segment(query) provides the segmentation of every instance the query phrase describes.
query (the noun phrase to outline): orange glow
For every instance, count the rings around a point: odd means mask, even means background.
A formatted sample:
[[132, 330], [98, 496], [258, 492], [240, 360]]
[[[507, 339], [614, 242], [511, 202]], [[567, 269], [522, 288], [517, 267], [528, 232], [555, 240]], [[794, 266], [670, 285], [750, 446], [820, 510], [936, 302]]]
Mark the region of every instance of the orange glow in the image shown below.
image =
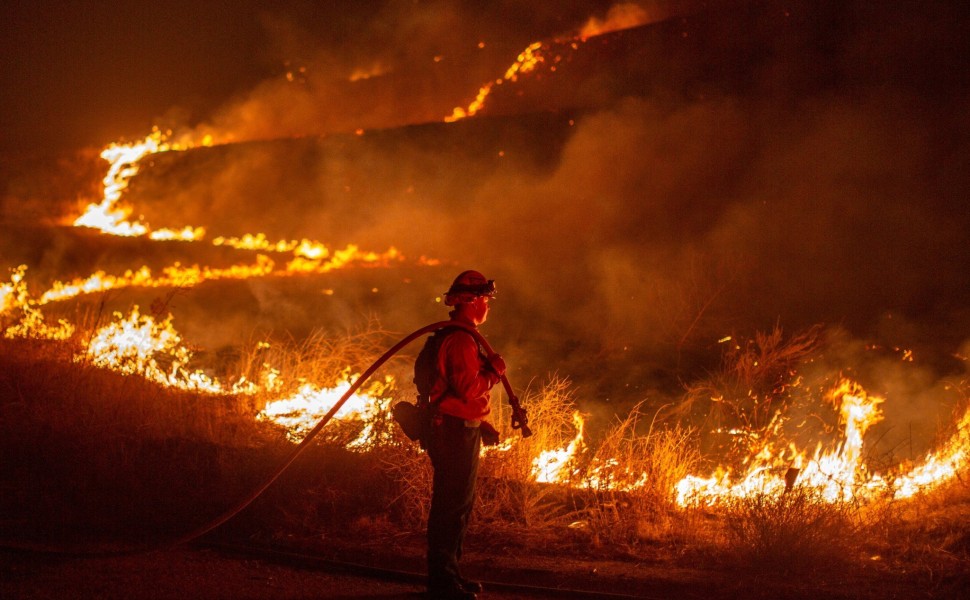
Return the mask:
[[[101, 157], [109, 163], [109, 168], [103, 180], [104, 190], [101, 203], [88, 205], [84, 214], [73, 221], [74, 226], [95, 228], [105, 233], [123, 236], [143, 236], [150, 232], [148, 225], [137, 221], [133, 222], [128, 220], [132, 212], [132, 208], [118, 205], [131, 180], [139, 171], [139, 161], [147, 155], [175, 150], [185, 150], [196, 146], [192, 144], [181, 144], [170, 142], [167, 135], [157, 127], [142, 141], [129, 144], [112, 143], [102, 151]], [[205, 233], [195, 228], [187, 228], [178, 233], [178, 239], [184, 239], [186, 235], [201, 235]], [[211, 146], [213, 142], [212, 135], [206, 135], [198, 146]], [[171, 239], [171, 233], [162, 233], [162, 239]]]
[[[296, 393], [286, 398], [267, 403], [264, 409], [257, 415], [257, 419], [271, 421], [285, 428], [289, 438], [296, 443], [309, 432], [349, 389], [351, 384], [360, 376], [345, 370], [336, 386], [329, 388], [318, 387], [308, 383], [301, 386]], [[335, 419], [360, 421], [364, 424], [361, 433], [346, 446], [352, 449], [365, 449], [373, 446], [379, 439], [374, 427], [380, 415], [389, 409], [391, 399], [385, 396], [387, 391], [394, 383], [392, 378], [387, 378], [383, 381], [373, 380], [368, 383], [363, 391], [354, 392], [334, 415]], [[385, 439], [389, 438], [389, 432], [385, 432]]]
[[[350, 267], [389, 267], [406, 259], [394, 246], [382, 252], [362, 250], [355, 243], [338, 250], [307, 238], [272, 240], [261, 232], [234, 237], [213, 237], [211, 245], [252, 253], [239, 263], [225, 267], [174, 264], [155, 270], [143, 265], [115, 276], [102, 270], [67, 282], [56, 281], [45, 291], [33, 296], [26, 285], [27, 265], [12, 270], [9, 281], [0, 283], [0, 307], [4, 337], [72, 340], [80, 349], [74, 359], [129, 375], [137, 375], [164, 386], [220, 395], [241, 394], [273, 397], [255, 417], [281, 426], [293, 442], [302, 438], [347, 390], [357, 376], [346, 370], [332, 387], [310, 381], [284, 381], [276, 367], [264, 363], [255, 378], [225, 382], [193, 366], [193, 355], [173, 326], [171, 315], [163, 319], [141, 313], [136, 305], [127, 315], [119, 313], [85, 340], [68, 321], [48, 322], [41, 310], [47, 305], [88, 294], [128, 288], [189, 288], [209, 281], [313, 275]], [[838, 418], [839, 436], [803, 449], [772, 437], [773, 427], [764, 439], [742, 429], [731, 433], [748, 436], [758, 444], [737, 471], [719, 465], [707, 476], [687, 475], [670, 491], [679, 506], [709, 506], [758, 494], [781, 494], [795, 485], [814, 490], [829, 502], [865, 501], [877, 498], [908, 498], [951, 481], [967, 468], [970, 445], [970, 410], [965, 413], [948, 441], [916, 463], [877, 474], [865, 461], [865, 437], [870, 428], [882, 419], [883, 398], [868, 394], [860, 384], [843, 378], [821, 397]], [[143, 236], [159, 241], [201, 242], [207, 234], [202, 226], [152, 230], [146, 223], [130, 219], [133, 209], [120, 203], [131, 179], [138, 173], [140, 160], [152, 154], [211, 145], [214, 139], [208, 135], [198, 144], [175, 144], [156, 127], [144, 140], [131, 144], [110, 144], [101, 155], [109, 164], [101, 203], [91, 205], [74, 222], [75, 226], [94, 227], [110, 235]], [[585, 436], [586, 422], [578, 411], [572, 415], [576, 434], [563, 448], [529, 448], [532, 479], [536, 482], [606, 490], [634, 491], [647, 485], [647, 474], [625, 468], [616, 458], [595, 456]], [[372, 381], [343, 406], [335, 417], [360, 424], [361, 432], [347, 447], [363, 450], [392, 439], [388, 430], [377, 426], [389, 408], [394, 380]], [[541, 42], [529, 45], [500, 79], [485, 84], [468, 108], [458, 108], [446, 121], [472, 116], [480, 110], [493, 87], [535, 70], [543, 60]], [[483, 455], [506, 451], [522, 441], [514, 435], [497, 447], [483, 449]], [[438, 266], [441, 260], [421, 256], [415, 264]], [[914, 361], [913, 351], [896, 349], [906, 363]], [[730, 335], [717, 340], [722, 344], [734, 341]], [[331, 295], [334, 290], [325, 288], [319, 293]], [[785, 476], [797, 471], [797, 480]], [[258, 350], [269, 346], [260, 341]]]
[[637, 4], [630, 2], [618, 4], [611, 7], [605, 19], [601, 20], [594, 17], [589, 20], [580, 31], [580, 38], [584, 40], [591, 37], [619, 30], [626, 29], [649, 23], [652, 19], [647, 11]]
[[583, 439], [585, 422], [581, 414], [577, 411], [573, 415], [574, 424], [577, 430], [576, 436], [565, 448], [558, 450], [547, 450], [542, 452], [534, 459], [533, 464], [532, 475], [538, 483], [565, 483], [571, 481], [573, 474], [569, 467], [573, 464], [576, 458], [586, 447]]
[[487, 97], [491, 92], [494, 85], [500, 85], [505, 81], [516, 81], [519, 75], [533, 71], [539, 63], [543, 62], [545, 59], [539, 52], [542, 47], [542, 42], [535, 42], [524, 49], [518, 56], [516, 60], [506, 71], [502, 78], [487, 83], [481, 87], [475, 99], [466, 107], [456, 107], [453, 111], [452, 115], [445, 117], [444, 122], [454, 122], [467, 117], [473, 116], [483, 108]]

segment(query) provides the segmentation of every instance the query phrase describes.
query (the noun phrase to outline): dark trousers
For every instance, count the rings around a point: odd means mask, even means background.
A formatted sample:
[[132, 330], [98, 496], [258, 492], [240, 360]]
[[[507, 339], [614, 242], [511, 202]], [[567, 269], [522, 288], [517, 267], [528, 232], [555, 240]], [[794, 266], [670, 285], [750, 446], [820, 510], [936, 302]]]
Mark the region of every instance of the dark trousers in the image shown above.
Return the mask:
[[431, 505], [428, 521], [428, 571], [430, 587], [447, 587], [457, 582], [460, 576], [458, 563], [461, 557], [463, 541], [473, 507], [481, 441], [479, 427], [466, 427], [463, 420], [445, 415], [433, 424], [429, 448], [429, 454], [434, 470]]

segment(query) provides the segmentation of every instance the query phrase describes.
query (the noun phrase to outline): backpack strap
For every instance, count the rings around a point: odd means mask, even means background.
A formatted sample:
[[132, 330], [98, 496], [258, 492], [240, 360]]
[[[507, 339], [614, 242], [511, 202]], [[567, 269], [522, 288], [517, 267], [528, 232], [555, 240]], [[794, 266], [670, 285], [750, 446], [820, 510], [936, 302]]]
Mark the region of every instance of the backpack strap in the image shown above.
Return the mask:
[[[418, 404], [431, 405], [437, 404], [440, 398], [430, 399], [430, 393], [441, 376], [437, 367], [437, 361], [440, 348], [445, 338], [460, 328], [450, 326], [435, 331], [426, 341], [415, 363], [415, 377], [414, 382], [418, 391]], [[422, 386], [426, 387], [424, 392]]]
[[[427, 341], [422, 353], [430, 353], [424, 358], [432, 363], [423, 367], [430, 370], [430, 378], [427, 383], [429, 395], [422, 396], [419, 389], [418, 404], [426, 403], [432, 407], [436, 406], [442, 399], [446, 392], [451, 389], [451, 383], [446, 381], [447, 386], [444, 392], [436, 398], [430, 398], [430, 392], [438, 379], [444, 378], [438, 369], [438, 356], [442, 345], [445, 339], [454, 333], [463, 331], [462, 327], [450, 326], [436, 331]], [[481, 344], [471, 334], [467, 332], [475, 342], [480, 357], [487, 365], [487, 355]]]

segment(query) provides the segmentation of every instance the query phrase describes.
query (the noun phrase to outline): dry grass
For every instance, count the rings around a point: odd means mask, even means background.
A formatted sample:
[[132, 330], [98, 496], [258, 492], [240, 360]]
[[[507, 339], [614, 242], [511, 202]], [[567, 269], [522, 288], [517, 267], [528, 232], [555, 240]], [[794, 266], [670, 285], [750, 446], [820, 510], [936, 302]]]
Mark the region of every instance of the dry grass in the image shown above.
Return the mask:
[[736, 559], [739, 565], [786, 574], [818, 571], [853, 561], [858, 557], [860, 527], [854, 507], [847, 503], [829, 503], [811, 489], [797, 487], [787, 493], [773, 496], [760, 494], [734, 501], [725, 510], [727, 549], [726, 555]]
[[960, 590], [954, 597], [962, 596], [970, 579], [970, 487], [970, 478], [965, 475], [927, 494], [917, 496], [905, 502], [893, 503], [883, 508], [892, 517], [875, 520], [874, 526], [867, 528], [870, 553], [891, 569], [905, 569], [918, 575], [927, 587], [928, 593], [937, 593], [941, 597], [952, 597], [945, 594]]
[[566, 510], [553, 499], [559, 491], [547, 486], [534, 484], [533, 461], [542, 450], [564, 447], [575, 434], [572, 415], [575, 410], [569, 383], [561, 378], [553, 377], [543, 386], [528, 391], [520, 401], [527, 408], [532, 437], [524, 438], [510, 427], [511, 411], [506, 404], [493, 401], [493, 421], [504, 438], [514, 441], [509, 449], [491, 452], [483, 459], [481, 467], [482, 482], [475, 516], [476, 520], [490, 527], [510, 526], [516, 528], [544, 529], [561, 524]]
[[653, 420], [645, 432], [638, 431], [642, 415], [639, 406], [609, 430], [592, 455], [584, 475], [585, 487], [596, 494], [597, 502], [581, 511], [587, 523], [593, 540], [598, 543], [615, 544], [633, 551], [642, 543], [672, 542], [677, 535], [674, 526], [676, 483], [694, 471], [699, 463], [695, 432], [676, 424], [661, 427]]
[[707, 378], [689, 385], [683, 400], [672, 415], [701, 424], [707, 431], [722, 428], [743, 427], [752, 431], [759, 431], [768, 426], [774, 414], [784, 408], [788, 390], [793, 383], [796, 366], [819, 348], [822, 329], [816, 326], [786, 337], [781, 327], [777, 326], [769, 333], [757, 332], [752, 339], [733, 339], [727, 342], [721, 360], [721, 367]]
[[264, 380], [267, 366], [271, 366], [275, 379], [282, 383], [282, 388], [260, 393], [258, 398], [263, 402], [293, 393], [299, 386], [307, 382], [312, 382], [320, 386], [333, 386], [346, 374], [359, 373], [368, 367], [386, 348], [390, 334], [381, 328], [377, 321], [371, 320], [360, 327], [336, 334], [316, 329], [307, 338], [300, 340], [281, 340], [268, 345], [251, 344], [248, 351], [241, 357], [238, 370], [240, 375], [254, 381]]
[[55, 433], [69, 433], [101, 439], [129, 438], [133, 441], [140, 439], [184, 438], [225, 446], [252, 446], [263, 436], [264, 428], [252, 421], [252, 405], [247, 399], [234, 396], [216, 396], [162, 387], [137, 377], [127, 377], [80, 362], [73, 362], [74, 350], [65, 344], [34, 340], [5, 340], [0, 355], [0, 388], [2, 392], [4, 429], [24, 431], [36, 427]]
[[398, 444], [379, 449], [377, 452], [383, 471], [393, 484], [393, 496], [388, 499], [387, 506], [393, 518], [405, 529], [418, 530], [423, 528], [430, 508], [430, 494], [433, 471], [429, 459], [416, 443], [410, 442], [402, 433], [398, 432], [400, 436]]
[[[965, 479], [908, 503], [830, 504], [802, 488], [781, 496], [756, 496], [721, 510], [682, 509], [674, 503], [675, 482], [701, 469], [696, 429], [645, 414], [641, 405], [576, 450], [576, 459], [565, 468], [567, 485], [536, 483], [532, 468], [540, 451], [565, 448], [576, 438], [574, 396], [567, 380], [554, 377], [523, 394], [534, 435], [526, 440], [509, 428], [508, 408], [496, 393], [493, 420], [512, 444], [484, 455], [472, 533], [498, 546], [536, 552], [608, 555], [671, 562], [695, 559], [789, 575], [816, 574], [871, 565], [912, 570], [939, 590], [949, 590], [968, 569], [970, 498]], [[219, 397], [173, 390], [71, 361], [75, 350], [64, 344], [29, 340], [0, 341], [0, 426], [5, 454], [21, 460], [3, 462], [3, 489], [18, 491], [2, 498], [4, 512], [14, 518], [56, 520], [52, 535], [63, 535], [62, 524], [75, 520], [91, 528], [91, 510], [98, 530], [130, 536], [134, 522], [171, 532], [218, 513], [252, 488], [291, 447], [276, 427], [252, 419], [258, 409], [253, 398]], [[424, 531], [431, 485], [430, 460], [387, 421], [393, 435], [368, 452], [351, 452], [340, 446], [360, 425], [340, 424], [246, 513], [244, 525], [232, 524], [230, 530], [275, 539], [324, 540], [352, 532], [376, 541], [412, 538]], [[367, 365], [384, 345], [386, 334], [375, 327], [339, 336], [318, 335], [291, 350], [284, 343], [269, 350], [278, 353], [286, 378], [325, 381], [349, 365]], [[255, 354], [242, 362], [253, 366], [269, 357]], [[792, 360], [805, 345], [780, 354]]]

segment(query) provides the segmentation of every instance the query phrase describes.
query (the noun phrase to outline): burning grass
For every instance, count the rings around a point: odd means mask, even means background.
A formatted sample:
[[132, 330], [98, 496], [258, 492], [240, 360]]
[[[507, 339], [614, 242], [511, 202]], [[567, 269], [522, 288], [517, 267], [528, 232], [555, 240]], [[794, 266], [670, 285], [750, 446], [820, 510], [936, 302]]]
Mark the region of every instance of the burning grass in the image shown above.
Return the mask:
[[[526, 440], [508, 428], [507, 407], [497, 401], [493, 410], [505, 442], [483, 454], [478, 503], [470, 534], [477, 545], [497, 551], [596, 560], [618, 559], [680, 568], [696, 563], [740, 570], [758, 577], [827, 578], [848, 570], [865, 579], [901, 570], [944, 591], [967, 576], [970, 553], [965, 525], [969, 495], [963, 470], [950, 484], [901, 502], [888, 494], [834, 502], [807, 480], [798, 480], [781, 493], [766, 488], [713, 505], [682, 503], [677, 486], [710, 462], [700, 451], [701, 430], [640, 406], [590, 438], [569, 381], [554, 377], [523, 394], [534, 435]], [[304, 342], [276, 342], [234, 354], [232, 367], [254, 380], [269, 375], [280, 384], [253, 394], [215, 394], [169, 386], [76, 361], [95, 319], [69, 340], [7, 339], [0, 349], [0, 387], [3, 391], [0, 429], [5, 459], [2, 472], [5, 531], [12, 536], [58, 540], [125, 539], [175, 537], [225, 510], [263, 480], [293, 447], [279, 423], [254, 418], [277, 398], [286, 396], [307, 382], [330, 387], [371, 362], [390, 336], [375, 324], [334, 337], [317, 333]], [[221, 535], [251, 537], [324, 549], [366, 538], [372, 548], [420, 551], [432, 475], [427, 457], [387, 420], [386, 409], [372, 414], [333, 421], [319, 442], [253, 506], [221, 529]], [[385, 379], [380, 402], [411, 395]], [[400, 380], [406, 380], [409, 362], [402, 359], [388, 369]], [[313, 423], [315, 413], [300, 413]]]

